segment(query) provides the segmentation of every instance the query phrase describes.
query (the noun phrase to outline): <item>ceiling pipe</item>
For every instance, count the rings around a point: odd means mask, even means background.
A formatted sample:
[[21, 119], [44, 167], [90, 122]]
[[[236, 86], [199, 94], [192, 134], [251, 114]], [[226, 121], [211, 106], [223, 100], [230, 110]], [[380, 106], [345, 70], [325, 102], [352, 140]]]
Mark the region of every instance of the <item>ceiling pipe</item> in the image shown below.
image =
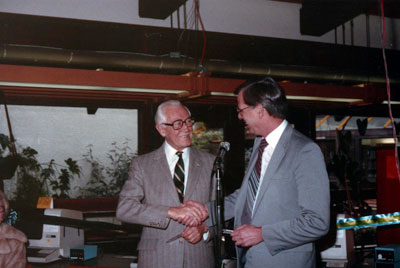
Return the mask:
[[[9, 64], [18, 64], [42, 66], [94, 69], [126, 71], [142, 71], [175, 74], [183, 74], [194, 71], [202, 71], [199, 67], [199, 61], [192, 58], [172, 58], [168, 56], [156, 56], [132, 53], [100, 52], [78, 51], [54, 48], [25, 46], [4, 44], [0, 49], [0, 63]], [[245, 76], [249, 75], [266, 76], [270, 76], [281, 79], [293, 79], [325, 81], [344, 83], [385, 83], [385, 77], [381, 76], [371, 76], [360, 74], [342, 72], [314, 67], [296, 66], [270, 65], [255, 63], [238, 63], [219, 60], [209, 60], [204, 62], [204, 66], [203, 70], [215, 74]], [[400, 79], [391, 79], [391, 84], [396, 85], [400, 85]]]

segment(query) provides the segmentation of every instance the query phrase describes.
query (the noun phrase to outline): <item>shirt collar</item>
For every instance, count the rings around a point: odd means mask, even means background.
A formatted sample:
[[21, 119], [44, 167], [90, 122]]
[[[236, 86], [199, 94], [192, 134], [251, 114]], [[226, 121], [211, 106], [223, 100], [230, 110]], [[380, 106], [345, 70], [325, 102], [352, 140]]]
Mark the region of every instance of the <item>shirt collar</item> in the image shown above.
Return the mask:
[[[167, 141], [165, 141], [164, 146], [164, 151], [168, 160], [173, 159], [176, 155], [177, 150], [170, 145], [169, 145]], [[191, 147], [187, 147], [182, 150], [183, 152], [182, 156], [183, 158], [184, 159], [188, 157], [190, 148]]]
[[277, 144], [286, 127], [288, 124], [287, 120], [283, 120], [281, 124], [276, 128], [268, 135], [267, 134], [266, 141], [268, 142], [268, 146], [276, 147]]

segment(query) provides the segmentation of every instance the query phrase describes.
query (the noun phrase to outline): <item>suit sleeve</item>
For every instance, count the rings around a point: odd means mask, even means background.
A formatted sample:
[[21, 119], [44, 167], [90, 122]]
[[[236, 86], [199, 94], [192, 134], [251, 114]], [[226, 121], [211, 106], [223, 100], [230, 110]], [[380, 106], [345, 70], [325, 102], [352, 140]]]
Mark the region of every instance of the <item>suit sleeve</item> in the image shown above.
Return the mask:
[[[240, 189], [237, 189], [237, 190], [228, 196], [224, 198], [224, 220], [227, 221], [233, 218], [234, 216], [234, 211], [236, 200], [238, 194]], [[216, 203], [217, 202], [214, 201], [206, 203], [206, 206], [209, 212], [209, 217], [206, 221], [206, 225], [209, 227], [214, 226], [217, 224], [216, 217]]]
[[167, 216], [169, 207], [159, 204], [147, 204], [144, 202], [145, 196], [144, 181], [145, 177], [144, 172], [140, 165], [138, 159], [133, 159], [130, 168], [128, 180], [125, 183], [120, 193], [118, 205], [116, 213], [116, 217], [123, 222], [143, 225], [163, 229], [167, 229], [170, 220]]
[[293, 164], [293, 169], [289, 175], [293, 177], [297, 193], [299, 212], [295, 217], [272, 224], [262, 226], [262, 233], [265, 244], [273, 256], [283, 250], [294, 248], [313, 241], [314, 241], [327, 233], [329, 229], [330, 205], [330, 201], [329, 182], [322, 154], [318, 146], [314, 143], [308, 143], [299, 150], [296, 156], [296, 159]]
[[239, 194], [240, 188], [236, 190], [235, 191], [235, 192], [224, 198], [224, 218], [226, 221], [231, 219], [235, 216], [234, 211], [237, 198], [237, 197]]

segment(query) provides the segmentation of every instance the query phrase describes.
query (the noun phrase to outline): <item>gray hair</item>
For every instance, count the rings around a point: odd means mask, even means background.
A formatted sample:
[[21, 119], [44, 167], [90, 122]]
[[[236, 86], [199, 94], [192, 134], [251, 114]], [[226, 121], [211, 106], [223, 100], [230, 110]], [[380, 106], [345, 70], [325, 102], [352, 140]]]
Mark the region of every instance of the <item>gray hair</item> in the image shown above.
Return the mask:
[[5, 194], [1, 191], [0, 192], [0, 206], [3, 206], [4, 208], [3, 218], [1, 219], [0, 220], [1, 223], [5, 218], [7, 218], [9, 210], [9, 202]]
[[186, 109], [189, 114], [190, 117], [191, 113], [189, 109], [179, 101], [177, 100], [169, 100], [160, 104], [157, 109], [155, 116], [155, 123], [158, 124], [166, 123], [166, 116], [164, 112], [166, 106], [182, 106]]

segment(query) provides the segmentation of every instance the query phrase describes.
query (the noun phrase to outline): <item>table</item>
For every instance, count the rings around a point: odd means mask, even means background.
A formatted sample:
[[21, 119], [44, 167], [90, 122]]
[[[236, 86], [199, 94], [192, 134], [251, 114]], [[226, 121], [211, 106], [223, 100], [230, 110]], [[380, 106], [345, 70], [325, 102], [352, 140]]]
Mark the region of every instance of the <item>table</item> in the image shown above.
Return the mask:
[[137, 258], [134, 256], [126, 256], [114, 254], [107, 254], [107, 253], [86, 261], [79, 261], [66, 259], [62, 259], [51, 263], [28, 263], [34, 268], [70, 268], [90, 267], [113, 268], [136, 268], [136, 264]]

